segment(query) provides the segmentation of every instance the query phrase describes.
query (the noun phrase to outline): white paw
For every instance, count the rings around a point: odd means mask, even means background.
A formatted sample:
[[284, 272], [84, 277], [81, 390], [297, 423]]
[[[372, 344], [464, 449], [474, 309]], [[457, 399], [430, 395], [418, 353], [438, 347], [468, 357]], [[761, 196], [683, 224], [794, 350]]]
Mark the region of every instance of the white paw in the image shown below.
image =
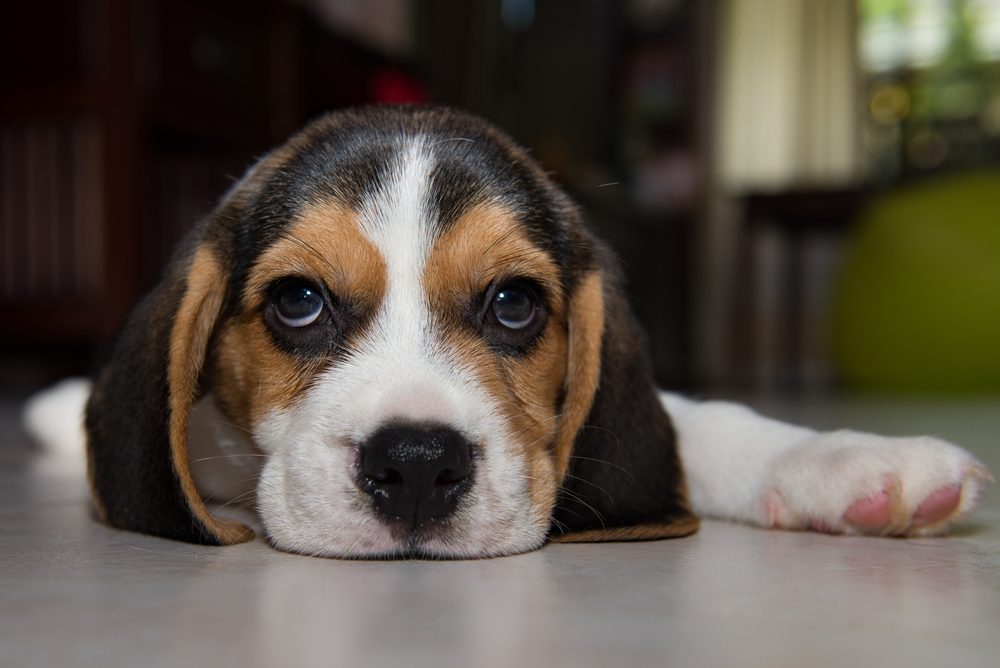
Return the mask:
[[24, 406], [22, 420], [26, 430], [47, 453], [82, 458], [85, 451], [84, 412], [91, 390], [91, 381], [79, 378], [66, 379], [47, 389], [37, 393], [28, 399]]
[[973, 509], [981, 492], [993, 479], [988, 470], [968, 452], [954, 445], [932, 437], [889, 438], [851, 431], [838, 431], [818, 435], [785, 453], [775, 462], [763, 501], [766, 523], [775, 528], [808, 529], [834, 533], [898, 536], [922, 536], [942, 534]]

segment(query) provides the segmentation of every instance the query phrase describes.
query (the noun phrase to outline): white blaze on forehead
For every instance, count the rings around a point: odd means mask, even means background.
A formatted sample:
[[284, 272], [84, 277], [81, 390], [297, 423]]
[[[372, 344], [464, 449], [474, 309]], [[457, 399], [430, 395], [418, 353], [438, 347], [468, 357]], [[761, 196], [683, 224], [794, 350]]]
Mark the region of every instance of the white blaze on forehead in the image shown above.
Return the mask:
[[360, 224], [363, 232], [381, 252], [388, 268], [387, 292], [381, 314], [392, 313], [401, 329], [393, 334], [406, 335], [423, 332], [429, 324], [426, 303], [421, 287], [423, 270], [433, 238], [431, 230], [427, 202], [432, 158], [425, 149], [423, 141], [416, 139], [406, 146], [396, 155], [388, 176], [372, 199], [367, 201], [360, 212]]
[[431, 323], [422, 277], [433, 240], [431, 212], [427, 204], [433, 159], [422, 140], [417, 137], [399, 150], [381, 187], [360, 211], [360, 226], [382, 255], [387, 267], [387, 290], [369, 338], [358, 347], [366, 358], [380, 368], [381, 378], [371, 378], [375, 385], [367, 403], [368, 414], [355, 425], [355, 435], [361, 437], [391, 418], [448, 421], [455, 407], [443, 393], [429, 358], [436, 356], [431, 329]]
[[435, 211], [429, 204], [434, 157], [427, 143], [418, 136], [399, 148], [380, 187], [364, 204], [359, 212], [360, 228], [383, 256], [387, 269], [386, 292], [370, 331], [357, 345], [347, 365], [350, 371], [368, 378], [368, 383], [351, 402], [354, 406], [350, 437], [362, 440], [387, 422], [396, 419], [442, 422], [463, 430], [470, 439], [476, 437], [475, 428], [482, 424], [482, 410], [490, 405], [474, 379], [458, 368], [457, 362], [435, 334], [423, 281], [424, 270], [435, 239]]

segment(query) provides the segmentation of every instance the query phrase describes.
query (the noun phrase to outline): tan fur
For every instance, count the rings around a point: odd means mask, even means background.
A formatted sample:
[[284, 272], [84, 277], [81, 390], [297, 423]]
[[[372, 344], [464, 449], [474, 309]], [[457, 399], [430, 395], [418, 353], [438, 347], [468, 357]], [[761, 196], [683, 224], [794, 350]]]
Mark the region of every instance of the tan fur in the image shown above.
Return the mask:
[[607, 529], [596, 529], [581, 531], [560, 536], [552, 536], [550, 540], [561, 543], [588, 542], [637, 541], [682, 537], [690, 535], [698, 531], [700, 522], [698, 518], [691, 516], [671, 523], [642, 525]]
[[[497, 207], [479, 207], [463, 215], [436, 243], [428, 259], [424, 280], [432, 311], [445, 324], [444, 331], [449, 344], [477, 374], [491, 396], [499, 403], [512, 426], [516, 443], [523, 446], [531, 477], [529, 493], [535, 507], [551, 508], [558, 485], [549, 448], [560, 426], [557, 401], [567, 369], [567, 346], [564, 305], [557, 266], [547, 254], [530, 240], [524, 227], [509, 213]], [[523, 357], [503, 357], [498, 355], [477, 335], [450, 320], [467, 310], [469, 304], [495, 281], [500, 282], [518, 277], [535, 279], [545, 288], [549, 299], [549, 320], [545, 330], [529, 354]]]
[[563, 414], [559, 435], [555, 447], [555, 461], [559, 485], [567, 472], [574, 441], [590, 411], [597, 388], [601, 365], [600, 354], [604, 328], [603, 282], [599, 273], [595, 271], [582, 279], [572, 299], [569, 310], [569, 325], [568, 372], [565, 377], [566, 397], [562, 408]]
[[246, 526], [234, 521], [218, 519], [209, 514], [197, 490], [189, 468], [187, 439], [188, 417], [198, 391], [197, 385], [205, 357], [208, 343], [223, 301], [225, 277], [211, 251], [203, 246], [197, 252], [188, 275], [186, 290], [178, 310], [171, 336], [168, 368], [170, 412], [170, 436], [172, 463], [187, 503], [193, 515], [223, 544], [244, 542], [253, 538], [253, 532]]
[[324, 359], [306, 360], [295, 358], [276, 348], [262, 320], [261, 311], [267, 288], [275, 280], [289, 276], [297, 276], [325, 286], [336, 296], [352, 298], [373, 311], [381, 301], [386, 289], [387, 272], [385, 263], [378, 251], [359, 229], [355, 213], [335, 203], [307, 206], [286, 234], [265, 252], [251, 271], [243, 297], [247, 307], [242, 314], [228, 322], [220, 333], [216, 352], [214, 388], [224, 412], [243, 428], [252, 429], [270, 409], [288, 407], [330, 360]]
[[480, 206], [466, 213], [450, 227], [436, 242], [427, 263], [424, 280], [432, 304], [439, 312], [465, 305], [470, 295], [479, 294], [489, 286], [492, 281], [518, 277], [530, 277], [540, 282], [551, 294], [551, 306], [559, 317], [564, 314], [563, 297], [559, 280], [559, 269], [547, 253], [532, 242], [525, 229], [508, 211], [496, 206]]

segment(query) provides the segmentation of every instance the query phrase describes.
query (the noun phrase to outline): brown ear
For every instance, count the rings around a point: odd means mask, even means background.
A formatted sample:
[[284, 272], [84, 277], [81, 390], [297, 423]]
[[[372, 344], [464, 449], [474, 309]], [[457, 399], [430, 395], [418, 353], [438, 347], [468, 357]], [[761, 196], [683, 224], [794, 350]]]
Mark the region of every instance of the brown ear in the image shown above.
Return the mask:
[[602, 256], [601, 267], [580, 281], [569, 306], [569, 360], [563, 418], [564, 429], [556, 449], [556, 470], [565, 472], [553, 517], [551, 540], [567, 542], [655, 539], [688, 535], [698, 530], [698, 520], [690, 511], [672, 423], [660, 402], [652, 376], [645, 338], [624, 297], [621, 279], [613, 259], [606, 251]]
[[227, 276], [210, 246], [196, 242], [194, 251], [177, 256], [161, 283], [133, 310], [116, 344], [110, 361], [98, 378], [86, 412], [89, 475], [95, 506], [102, 520], [115, 527], [203, 544], [229, 544], [247, 541], [254, 535], [247, 526], [210, 515], [197, 491], [189, 469], [187, 441], [188, 415], [198, 393], [198, 381], [211, 334], [222, 309]]

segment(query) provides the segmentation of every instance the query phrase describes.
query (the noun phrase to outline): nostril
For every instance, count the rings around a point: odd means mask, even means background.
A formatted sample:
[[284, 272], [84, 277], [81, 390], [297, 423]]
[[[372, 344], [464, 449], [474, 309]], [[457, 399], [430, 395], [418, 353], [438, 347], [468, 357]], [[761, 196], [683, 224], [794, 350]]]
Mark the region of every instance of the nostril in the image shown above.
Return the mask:
[[372, 481], [381, 485], [390, 485], [402, 483], [402, 476], [396, 469], [386, 469], [382, 471], [369, 472], [365, 475]]
[[454, 485], [460, 483], [468, 477], [468, 471], [464, 472], [459, 472], [453, 469], [444, 469], [437, 477], [433, 483], [437, 486], [445, 486]]

